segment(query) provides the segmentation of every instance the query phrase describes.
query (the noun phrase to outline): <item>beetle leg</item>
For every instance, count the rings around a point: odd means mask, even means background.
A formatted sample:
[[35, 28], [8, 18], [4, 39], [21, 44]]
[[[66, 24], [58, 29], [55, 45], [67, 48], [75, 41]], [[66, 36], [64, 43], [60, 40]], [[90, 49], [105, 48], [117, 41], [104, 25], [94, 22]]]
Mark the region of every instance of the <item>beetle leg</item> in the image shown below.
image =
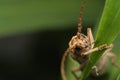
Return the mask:
[[120, 65], [116, 63], [116, 59], [117, 57], [114, 53], [110, 52], [112, 50], [113, 46], [113, 45], [112, 43], [112, 47], [106, 50], [104, 54], [111, 58], [112, 60], [112, 65], [114, 65], [116, 67], [120, 68]]
[[86, 63], [86, 62], [80, 65], [80, 67], [76, 68], [74, 68], [72, 69], [72, 73], [75, 77], [77, 80], [81, 79], [79, 78], [81, 77], [77, 75], [76, 72], [81, 71], [83, 71], [84, 67], [85, 69]]
[[75, 72], [76, 72], [80, 71], [80, 67], [76, 68], [73, 68], [71, 71], [75, 78], [78, 80], [80, 79], [80, 75], [79, 77]]
[[98, 70], [97, 66], [93, 66], [92, 69], [95, 70], [96, 75], [99, 76]]
[[87, 28], [87, 36], [89, 39], [92, 46], [90, 47], [93, 48], [94, 46], [94, 40], [91, 28]]
[[113, 65], [118, 68], [120, 68], [120, 65], [116, 63], [116, 57], [117, 57], [114, 53], [110, 52], [108, 52], [107, 55], [109, 57], [112, 59], [112, 63], [111, 61], [112, 65]]
[[81, 54], [82, 55], [88, 55], [92, 53], [93, 52], [94, 52], [105, 49], [110, 49], [114, 46], [112, 44], [108, 46], [106, 45], [108, 44], [104, 44], [100, 46], [92, 49], [86, 52]]

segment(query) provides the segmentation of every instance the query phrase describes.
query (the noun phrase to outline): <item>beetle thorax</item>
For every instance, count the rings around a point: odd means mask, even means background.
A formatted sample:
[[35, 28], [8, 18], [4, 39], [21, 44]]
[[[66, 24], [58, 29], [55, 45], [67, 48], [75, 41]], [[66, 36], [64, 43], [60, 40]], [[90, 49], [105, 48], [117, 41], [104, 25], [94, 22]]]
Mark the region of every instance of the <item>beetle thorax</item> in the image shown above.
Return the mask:
[[69, 43], [69, 47], [75, 50], [75, 49], [81, 52], [84, 52], [91, 49], [91, 46], [90, 41], [88, 37], [81, 33], [80, 33], [78, 38], [78, 35], [73, 36]]

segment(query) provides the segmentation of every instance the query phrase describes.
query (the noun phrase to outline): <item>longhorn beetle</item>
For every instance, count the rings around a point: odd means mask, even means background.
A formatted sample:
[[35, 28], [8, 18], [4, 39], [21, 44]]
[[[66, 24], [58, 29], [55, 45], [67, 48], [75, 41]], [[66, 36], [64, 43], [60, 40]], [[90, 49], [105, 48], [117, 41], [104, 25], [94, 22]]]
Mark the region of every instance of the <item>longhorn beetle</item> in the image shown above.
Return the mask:
[[96, 51], [102, 50], [105, 49], [107, 50], [105, 51], [100, 59], [92, 68], [91, 74], [96, 75], [94, 76], [98, 76], [104, 74], [105, 70], [104, 69], [106, 66], [107, 61], [107, 57], [113, 58], [112, 59], [112, 64], [117, 67], [120, 68], [120, 66], [119, 65], [115, 63], [116, 55], [113, 54], [109, 51], [113, 48], [113, 44], [107, 45], [108, 44], [103, 44], [97, 47], [94, 47], [95, 42], [93, 37], [91, 28], [87, 28], [87, 35], [82, 34], [81, 30], [82, 28], [82, 17], [83, 9], [85, 4], [85, 0], [83, 0], [81, 4], [80, 13], [80, 15], [78, 19], [78, 30], [75, 36], [73, 36], [69, 43], [69, 47], [68, 48], [63, 55], [61, 63], [61, 75], [63, 80], [67, 80], [64, 69], [65, 66], [64, 66], [66, 58], [69, 52], [70, 54], [71, 52], [71, 57], [75, 60], [80, 64], [80, 67], [76, 68], [73, 68], [71, 72], [72, 72], [72, 73], [75, 77], [78, 80], [80, 79], [80, 76], [76, 75], [75, 71], [76, 72], [79, 71], [83, 71], [88, 61], [89, 57], [89, 55]]

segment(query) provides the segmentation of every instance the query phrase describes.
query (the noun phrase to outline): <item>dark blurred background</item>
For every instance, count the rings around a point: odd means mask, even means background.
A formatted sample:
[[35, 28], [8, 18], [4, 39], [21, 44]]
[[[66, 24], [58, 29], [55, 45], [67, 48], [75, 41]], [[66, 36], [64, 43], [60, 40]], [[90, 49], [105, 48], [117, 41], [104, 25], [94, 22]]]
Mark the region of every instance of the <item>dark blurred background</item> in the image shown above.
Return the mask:
[[[0, 3], [0, 80], [27, 80], [25, 79], [33, 80], [56, 80], [60, 79], [60, 63], [62, 55], [67, 47], [68, 47], [68, 43], [72, 36], [76, 34], [77, 28], [77, 22], [79, 14], [81, 0], [61, 0], [59, 1], [53, 0], [6, 0], [1, 0]], [[94, 33], [96, 32], [94, 27], [96, 27], [102, 12], [104, 4], [104, 0], [87, 0], [85, 8], [83, 14], [83, 33], [86, 32], [86, 27], [90, 27], [94, 28]]]

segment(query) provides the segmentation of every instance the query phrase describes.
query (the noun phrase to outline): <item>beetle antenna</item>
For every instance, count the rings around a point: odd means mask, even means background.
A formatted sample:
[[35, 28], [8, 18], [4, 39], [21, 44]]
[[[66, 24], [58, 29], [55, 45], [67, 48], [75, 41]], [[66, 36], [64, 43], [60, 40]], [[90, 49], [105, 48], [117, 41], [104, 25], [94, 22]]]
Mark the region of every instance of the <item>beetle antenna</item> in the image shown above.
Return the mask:
[[[86, 1], [87, 0], [82, 0], [81, 6], [80, 9], [80, 14], [78, 20], [78, 30], [77, 34], [79, 34], [81, 33], [82, 25], [82, 17], [83, 11]], [[80, 37], [78, 35], [76, 36]]]
[[67, 56], [69, 52], [69, 48], [68, 48], [63, 55], [61, 63], [61, 75], [63, 80], [67, 80], [67, 78], [65, 72], [65, 63]]

